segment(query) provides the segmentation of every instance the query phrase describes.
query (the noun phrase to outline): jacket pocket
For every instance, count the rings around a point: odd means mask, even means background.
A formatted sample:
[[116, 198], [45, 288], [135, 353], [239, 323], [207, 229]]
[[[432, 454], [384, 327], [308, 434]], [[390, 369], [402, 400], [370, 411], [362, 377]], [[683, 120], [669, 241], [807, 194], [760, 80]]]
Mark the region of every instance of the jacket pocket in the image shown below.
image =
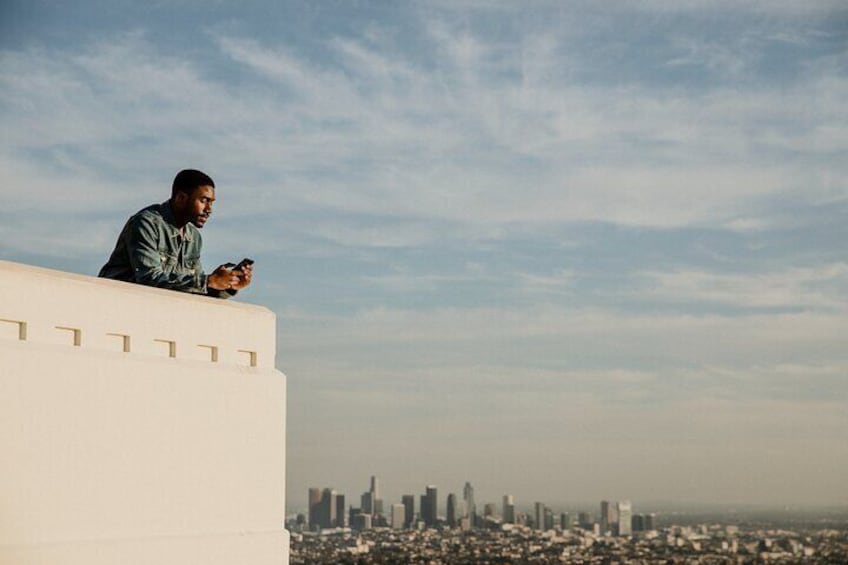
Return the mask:
[[160, 254], [161, 264], [164, 270], [172, 270], [176, 268], [177, 264], [177, 259], [176, 255], [160, 249]]

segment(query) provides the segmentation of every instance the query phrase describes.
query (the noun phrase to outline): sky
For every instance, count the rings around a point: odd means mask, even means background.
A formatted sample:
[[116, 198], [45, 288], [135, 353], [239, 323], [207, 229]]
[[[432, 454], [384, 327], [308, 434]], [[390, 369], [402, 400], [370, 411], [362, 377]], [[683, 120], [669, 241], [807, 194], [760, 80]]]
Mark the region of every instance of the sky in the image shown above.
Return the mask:
[[376, 474], [387, 505], [436, 484], [440, 499], [471, 481], [479, 505], [512, 493], [520, 506], [630, 499], [636, 512], [649, 501], [787, 505], [847, 505], [848, 433], [848, 226], [848, 5], [834, 1], [497, 2], [493, 1], [109, 1], [3, 0], [0, 9], [0, 259], [94, 275], [105, 262], [125, 221], [135, 210], [167, 199], [174, 174], [182, 168], [201, 168], [217, 181], [215, 213], [203, 232], [206, 269], [247, 256], [256, 260], [254, 284], [236, 299], [266, 305], [278, 315], [278, 368], [288, 376], [287, 508], [304, 510], [309, 486], [336, 488], [355, 505]]

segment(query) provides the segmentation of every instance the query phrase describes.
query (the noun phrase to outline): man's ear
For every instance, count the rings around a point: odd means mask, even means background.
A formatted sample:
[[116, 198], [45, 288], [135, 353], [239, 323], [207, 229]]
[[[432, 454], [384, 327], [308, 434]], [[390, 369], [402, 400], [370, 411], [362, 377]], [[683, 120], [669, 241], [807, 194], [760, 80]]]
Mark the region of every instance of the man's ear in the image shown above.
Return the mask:
[[189, 197], [189, 193], [182, 191], [178, 191], [173, 195], [172, 200], [175, 208], [178, 209], [182, 208], [185, 204]]

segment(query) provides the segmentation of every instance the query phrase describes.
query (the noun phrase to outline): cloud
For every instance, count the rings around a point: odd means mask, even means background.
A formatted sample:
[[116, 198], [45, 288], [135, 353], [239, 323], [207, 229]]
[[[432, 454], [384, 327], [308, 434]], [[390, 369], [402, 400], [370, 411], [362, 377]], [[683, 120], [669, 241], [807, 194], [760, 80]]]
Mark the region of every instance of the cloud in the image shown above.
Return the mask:
[[763, 15], [771, 15], [777, 17], [804, 17], [830, 15], [840, 12], [844, 12], [844, 4], [836, 0], [823, 0], [814, 2], [800, 3], [789, 0], [747, 0], [740, 2], [732, 0], [686, 0], [677, 2], [673, 0], [649, 0], [645, 2], [626, 2], [628, 8], [646, 12], [695, 13], [737, 13]]
[[488, 360], [484, 365], [498, 365], [522, 371], [537, 369], [564, 370], [593, 368], [647, 370], [665, 366], [669, 372], [701, 367], [750, 367], [767, 361], [772, 364], [804, 363], [809, 365], [845, 363], [841, 335], [843, 311], [823, 313], [812, 312], [702, 315], [666, 313], [628, 314], [599, 309], [568, 308], [551, 304], [540, 304], [528, 307], [504, 308], [443, 308], [421, 311], [380, 308], [368, 309], [350, 316], [319, 317], [313, 322], [300, 318], [296, 333], [281, 332], [280, 345], [290, 360], [311, 358], [330, 348], [354, 367], [371, 365], [371, 359], [380, 358], [381, 365], [403, 372], [442, 366], [462, 371]]
[[[407, 65], [382, 62], [377, 76], [358, 77], [359, 63], [349, 69], [352, 79], [314, 67], [297, 73], [311, 77], [303, 85], [291, 84], [303, 99], [327, 100], [327, 92], [338, 93], [336, 109], [352, 106], [358, 110], [343, 112], [344, 126], [369, 152], [370, 171], [355, 170], [342, 190], [334, 174], [308, 196], [311, 204], [353, 212], [436, 218], [465, 223], [599, 220], [634, 225], [677, 227], [696, 224], [733, 223], [740, 208], [752, 208], [768, 197], [798, 190], [806, 179], [805, 194], [816, 193], [807, 180], [812, 171], [774, 164], [762, 142], [745, 131], [762, 116], [779, 114], [796, 102], [793, 95], [751, 92], [742, 96], [728, 90], [681, 98], [632, 89], [619, 93], [563, 85], [523, 84], [519, 92], [511, 82], [497, 84], [473, 65], [463, 70], [463, 38], [453, 38], [459, 45], [444, 49], [456, 59], [449, 68], [459, 73], [476, 73], [473, 81], [440, 77], [437, 83], [409, 72]], [[801, 152], [803, 140], [790, 141], [799, 134], [766, 129], [770, 145]], [[250, 43], [251, 60], [287, 60], [286, 52], [265, 49]], [[357, 148], [346, 144], [333, 151], [343, 159], [355, 155]], [[356, 89], [360, 81], [379, 94], [373, 98]], [[434, 127], [419, 123], [418, 115], [431, 116]], [[361, 45], [355, 49], [360, 58], [366, 58], [367, 48]], [[268, 75], [268, 69], [255, 62], [248, 64]], [[613, 164], [594, 162], [610, 154]], [[354, 44], [347, 40], [343, 51], [352, 52]], [[305, 113], [322, 113], [311, 106]], [[834, 147], [846, 140], [832, 139]]]
[[[769, 202], [788, 193], [808, 202], [847, 197], [843, 187], [819, 173], [824, 162], [835, 176], [846, 166], [832, 156], [847, 145], [843, 99], [848, 95], [848, 80], [814, 70], [780, 91], [755, 83], [740, 88], [720, 86], [698, 91], [659, 88], [634, 82], [610, 86], [574, 81], [572, 71], [563, 71], [563, 52], [569, 52], [566, 67], [587, 64], [589, 54], [551, 30], [508, 41], [430, 17], [422, 38], [437, 57], [433, 62], [399, 47], [392, 33], [326, 38], [324, 57], [306, 57], [283, 43], [224, 35], [213, 39], [221, 55], [247, 72], [237, 84], [197, 61], [164, 51], [140, 32], [114, 36], [74, 51], [54, 52], [47, 48], [2, 52], [3, 120], [8, 132], [2, 150], [4, 187], [28, 185], [30, 192], [11, 192], [8, 205], [22, 210], [36, 200], [48, 208], [79, 209], [86, 200], [106, 211], [126, 208], [131, 192], [162, 185], [185, 163], [226, 172], [231, 183], [250, 185], [250, 197], [234, 196], [227, 208], [237, 215], [305, 210], [335, 215], [314, 225], [321, 237], [332, 244], [414, 246], [439, 239], [448, 229], [470, 238], [491, 233], [494, 225], [595, 221], [660, 228], [712, 226], [722, 229], [770, 225]], [[392, 230], [362, 230], [360, 217], [410, 220]], [[46, 197], [57, 183], [64, 183], [59, 199]], [[150, 175], [150, 163], [163, 171]], [[425, 226], [436, 221], [440, 232]]]
[[848, 307], [848, 299], [845, 294], [848, 289], [848, 263], [834, 263], [805, 268], [793, 268], [777, 272], [732, 274], [689, 271], [665, 272], [645, 272], [640, 275], [648, 280], [647, 289], [641, 293], [640, 297], [663, 301], [702, 302], [722, 304], [742, 308], [787, 308], [820, 309], [843, 313]]

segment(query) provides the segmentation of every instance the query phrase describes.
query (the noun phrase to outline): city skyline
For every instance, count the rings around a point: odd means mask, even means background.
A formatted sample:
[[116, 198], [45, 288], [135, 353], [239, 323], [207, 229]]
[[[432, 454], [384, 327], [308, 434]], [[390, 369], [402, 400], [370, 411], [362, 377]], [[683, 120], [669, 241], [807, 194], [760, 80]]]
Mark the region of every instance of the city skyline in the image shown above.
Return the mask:
[[[310, 506], [309, 517], [288, 515], [286, 525], [292, 533], [293, 563], [380, 563], [411, 562], [446, 563], [460, 562], [561, 563], [608, 560], [672, 562], [682, 558], [727, 564], [753, 560], [781, 563], [807, 562], [840, 563], [846, 552], [846, 508], [816, 514], [785, 508], [780, 513], [736, 510], [707, 514], [693, 511], [662, 514], [637, 508], [630, 500], [600, 500], [595, 513], [574, 507], [557, 510], [541, 501], [534, 502], [529, 512], [517, 512], [513, 494], [503, 494], [501, 513], [496, 503], [485, 503], [482, 515], [478, 515], [474, 487], [469, 480], [463, 485], [461, 505], [455, 492], [445, 495], [444, 515], [438, 511], [437, 485], [426, 485], [417, 514], [413, 509], [415, 494], [403, 494], [401, 503], [392, 504], [388, 517], [374, 508], [365, 511], [365, 500], [376, 500], [378, 477], [371, 475], [371, 487], [363, 496], [363, 508], [348, 507], [349, 520], [329, 520], [328, 493], [337, 496], [332, 488], [309, 488], [309, 500], [316, 500], [322, 491], [324, 508]], [[324, 524], [313, 516], [324, 514]]]
[[[485, 505], [492, 513], [476, 513], [479, 518], [493, 514], [505, 523], [516, 523], [516, 518], [519, 514], [535, 517], [539, 503], [557, 519], [567, 515], [574, 526], [583, 527], [587, 522], [596, 523], [602, 532], [611, 529], [609, 524], [619, 522], [623, 511], [632, 518], [638, 516], [640, 520], [650, 515], [649, 525], [653, 526], [658, 515], [678, 516], [690, 512], [716, 512], [733, 514], [740, 511], [750, 512], [793, 511], [813, 512], [817, 510], [846, 512], [846, 506], [838, 502], [822, 505], [747, 504], [717, 501], [633, 500], [626, 496], [619, 498], [606, 497], [593, 500], [576, 497], [559, 497], [554, 494], [537, 499], [525, 499], [508, 489], [495, 496], [487, 493], [478, 505]], [[474, 493], [473, 481], [455, 481], [451, 484], [464, 484], [463, 488], [441, 488], [437, 485], [422, 482], [415, 488], [402, 492], [389, 484], [389, 496], [381, 499], [381, 511], [364, 505], [366, 490], [358, 507], [351, 497], [345, 511], [345, 527], [352, 527], [349, 519], [352, 511], [375, 516], [381, 513], [385, 519], [391, 528], [393, 508], [398, 505], [403, 506], [407, 520], [414, 516], [421, 519], [421, 502], [431, 490], [435, 492], [436, 517], [450, 526], [449, 504], [454, 501], [457, 520], [453, 527], [464, 527], [459, 518], [470, 516], [464, 493], [468, 487]], [[346, 491], [335, 486], [310, 486], [308, 499], [320, 502], [322, 493], [330, 492], [344, 500]], [[311, 501], [306, 507], [289, 504], [285, 512], [291, 520], [298, 514], [303, 514], [307, 519], [307, 524], [312, 525], [310, 510], [313, 506]], [[410, 528], [413, 524], [405, 520], [403, 528]], [[379, 475], [371, 475], [372, 486]], [[339, 523], [327, 527], [341, 527]], [[314, 491], [316, 498], [311, 497]]]
[[[440, 506], [437, 485], [427, 485], [419, 496], [418, 511], [414, 510], [416, 494], [407, 493], [400, 496], [400, 501], [384, 504], [383, 498], [377, 498], [377, 476], [371, 475], [371, 488], [363, 494], [358, 508], [353, 505], [345, 506], [345, 494], [331, 487], [309, 487], [308, 492], [309, 505], [306, 513], [298, 513], [298, 519], [305, 517], [303, 524], [313, 531], [338, 528], [370, 529], [374, 527], [390, 527], [394, 529], [411, 529], [417, 521], [423, 528], [434, 528], [438, 524], [465, 530], [485, 527], [486, 518], [505, 524], [532, 524], [533, 529], [552, 529], [555, 522], [561, 527], [568, 528], [571, 524], [570, 514], [561, 510], [555, 514], [554, 509], [541, 501], [534, 501], [529, 512], [521, 512], [513, 494], [503, 494], [501, 510], [496, 503], [485, 503], [485, 513], [477, 513], [473, 486], [467, 480], [463, 488], [461, 506], [454, 491], [442, 496], [446, 502]], [[599, 535], [625, 536], [644, 528], [631, 527], [631, 522], [643, 524], [646, 515], [652, 530], [656, 514], [634, 514], [631, 501], [601, 501], [596, 520], [593, 513], [582, 511], [577, 514], [575, 524], [584, 529], [596, 524]], [[575, 506], [569, 510], [580, 510]]]
[[205, 269], [246, 256], [256, 260], [254, 282], [234, 299], [263, 305], [277, 313], [277, 368], [287, 374], [287, 487], [291, 507], [307, 508], [309, 486], [332, 485], [353, 504], [367, 487], [355, 478], [380, 475], [379, 494], [387, 506], [431, 483], [463, 500], [463, 481], [472, 481], [478, 513], [510, 491], [519, 505], [540, 500], [720, 502], [729, 504], [848, 505], [843, 473], [848, 466], [848, 350], [845, 338], [848, 309], [848, 162], [848, 5], [834, 0], [589, 2], [306, 1], [172, 2], [6, 0], [0, 11], [0, 259], [92, 275], [103, 265], [130, 213], [167, 198], [175, 172], [190, 166], [208, 172], [217, 184], [215, 211], [203, 231]]

